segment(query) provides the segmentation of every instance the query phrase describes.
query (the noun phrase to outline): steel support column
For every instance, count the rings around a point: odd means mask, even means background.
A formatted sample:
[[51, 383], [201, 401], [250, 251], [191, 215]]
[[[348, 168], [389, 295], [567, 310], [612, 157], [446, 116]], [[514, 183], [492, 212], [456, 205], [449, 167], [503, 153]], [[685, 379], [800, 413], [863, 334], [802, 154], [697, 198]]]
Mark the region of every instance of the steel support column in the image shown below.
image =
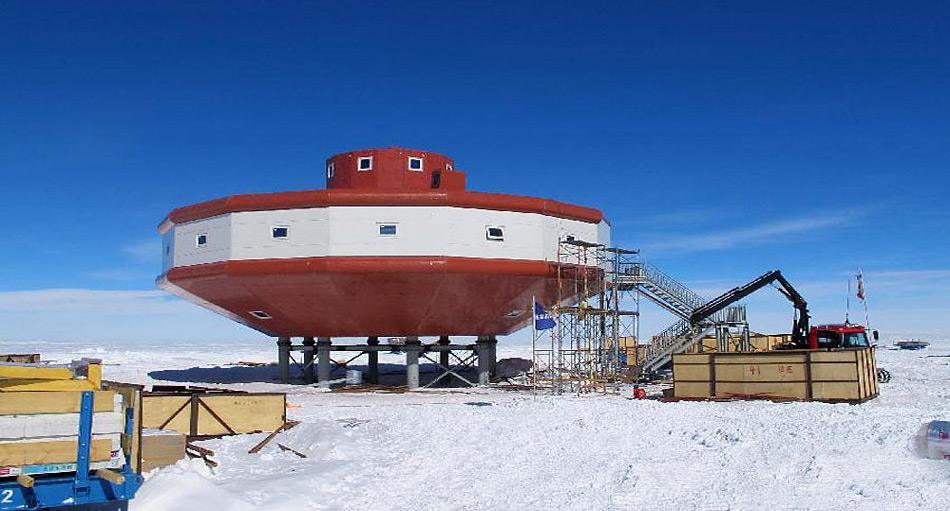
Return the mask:
[[280, 337], [277, 342], [278, 350], [278, 360], [279, 378], [281, 383], [289, 383], [290, 379], [290, 357], [291, 341], [289, 337]]
[[[449, 367], [450, 361], [450, 351], [443, 351], [439, 353], [440, 357], [440, 365], [444, 367]], [[451, 341], [448, 336], [440, 336], [437, 344], [445, 346], [449, 345]]]
[[492, 354], [492, 342], [493, 338], [489, 336], [479, 336], [476, 343], [477, 357], [478, 379], [479, 385], [487, 385], [491, 382]]
[[303, 379], [306, 384], [312, 384], [314, 381], [314, 375], [315, 371], [314, 364], [314, 351], [315, 341], [313, 337], [305, 337], [302, 342], [303, 348]]
[[419, 387], [419, 357], [421, 350], [421, 343], [417, 337], [407, 337], [405, 344], [406, 360], [407, 387], [410, 391]]
[[317, 380], [319, 384], [325, 384], [330, 380], [331, 368], [330, 356], [331, 350], [331, 339], [328, 337], [318, 337], [316, 346], [318, 362], [317, 369]]
[[[375, 350], [372, 350], [367, 353], [368, 359], [368, 381], [373, 384], [379, 384], [379, 352]], [[367, 340], [367, 346], [379, 346], [379, 337], [369, 337]]]
[[490, 376], [493, 377], [497, 374], [497, 339], [495, 336], [491, 336], [489, 343], [490, 348], [489, 361], [490, 362], [489, 366]]

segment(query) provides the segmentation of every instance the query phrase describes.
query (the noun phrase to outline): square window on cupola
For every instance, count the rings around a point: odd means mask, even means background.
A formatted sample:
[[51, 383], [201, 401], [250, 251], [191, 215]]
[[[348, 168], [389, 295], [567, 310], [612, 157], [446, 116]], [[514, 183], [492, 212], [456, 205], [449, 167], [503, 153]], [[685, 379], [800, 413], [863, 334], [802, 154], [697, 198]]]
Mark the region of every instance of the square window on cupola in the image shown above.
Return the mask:
[[410, 171], [423, 172], [423, 158], [419, 157], [408, 157], [408, 168]]
[[373, 157], [358, 157], [358, 171], [368, 171], [372, 170], [373, 166]]

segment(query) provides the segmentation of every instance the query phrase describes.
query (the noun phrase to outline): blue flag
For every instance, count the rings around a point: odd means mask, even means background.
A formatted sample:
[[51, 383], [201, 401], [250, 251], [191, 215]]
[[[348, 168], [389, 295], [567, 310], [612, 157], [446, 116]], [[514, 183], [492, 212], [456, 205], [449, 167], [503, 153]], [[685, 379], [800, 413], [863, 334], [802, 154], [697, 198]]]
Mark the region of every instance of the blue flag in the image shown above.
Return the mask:
[[544, 309], [541, 305], [535, 302], [534, 306], [535, 324], [535, 328], [537, 331], [555, 328], [556, 322]]

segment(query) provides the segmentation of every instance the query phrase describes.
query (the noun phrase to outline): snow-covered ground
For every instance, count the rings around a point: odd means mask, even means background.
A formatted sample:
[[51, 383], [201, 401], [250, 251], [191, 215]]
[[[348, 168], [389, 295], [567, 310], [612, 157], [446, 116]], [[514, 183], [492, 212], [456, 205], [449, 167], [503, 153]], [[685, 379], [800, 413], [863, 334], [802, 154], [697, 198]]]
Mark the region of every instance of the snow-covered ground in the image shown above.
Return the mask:
[[[133, 511], [196, 509], [234, 510], [335, 509], [766, 509], [950, 509], [950, 462], [924, 459], [917, 446], [922, 425], [934, 419], [950, 420], [950, 341], [938, 341], [922, 352], [879, 350], [879, 365], [894, 374], [877, 399], [861, 405], [809, 403], [731, 402], [662, 402], [613, 396], [543, 396], [493, 389], [424, 391], [407, 394], [331, 394], [314, 388], [263, 383], [271, 370], [225, 366], [236, 361], [273, 361], [276, 347], [267, 343], [152, 345], [140, 343], [64, 349], [60, 344], [8, 346], [3, 350], [42, 352], [45, 358], [65, 361], [83, 356], [104, 358], [106, 378], [144, 383], [167, 379], [204, 385], [232, 382], [226, 386], [250, 390], [286, 390], [293, 406], [287, 413], [304, 424], [282, 435], [279, 442], [308, 455], [303, 459], [272, 444], [255, 456], [246, 453], [264, 434], [236, 436], [201, 443], [214, 451], [220, 466], [212, 471], [197, 459], [152, 472], [132, 506]], [[524, 348], [499, 348], [499, 356], [529, 355]]]

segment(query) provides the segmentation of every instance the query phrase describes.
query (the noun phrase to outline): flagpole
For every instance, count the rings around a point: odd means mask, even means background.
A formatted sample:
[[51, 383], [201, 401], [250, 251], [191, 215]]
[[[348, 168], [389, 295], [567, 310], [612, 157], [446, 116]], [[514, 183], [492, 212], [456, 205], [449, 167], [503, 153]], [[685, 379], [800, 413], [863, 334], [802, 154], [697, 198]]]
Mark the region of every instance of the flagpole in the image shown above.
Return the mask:
[[536, 395], [537, 388], [538, 366], [538, 359], [536, 351], [537, 334], [536, 321], [537, 320], [535, 310], [536, 297], [532, 296], [529, 310], [531, 315], [532, 335], [532, 394]]
[[849, 324], [850, 304], [851, 284], [850, 277], [849, 275], [847, 287], [846, 302], [846, 316], [845, 325]]
[[869, 318], [869, 314], [868, 305], [866, 297], [866, 293], [864, 288], [863, 277], [863, 270], [859, 269], [858, 275], [861, 280], [860, 283], [862, 294], [862, 300], [864, 308], [865, 316], [865, 322], [866, 330], [870, 331], [871, 329]]

